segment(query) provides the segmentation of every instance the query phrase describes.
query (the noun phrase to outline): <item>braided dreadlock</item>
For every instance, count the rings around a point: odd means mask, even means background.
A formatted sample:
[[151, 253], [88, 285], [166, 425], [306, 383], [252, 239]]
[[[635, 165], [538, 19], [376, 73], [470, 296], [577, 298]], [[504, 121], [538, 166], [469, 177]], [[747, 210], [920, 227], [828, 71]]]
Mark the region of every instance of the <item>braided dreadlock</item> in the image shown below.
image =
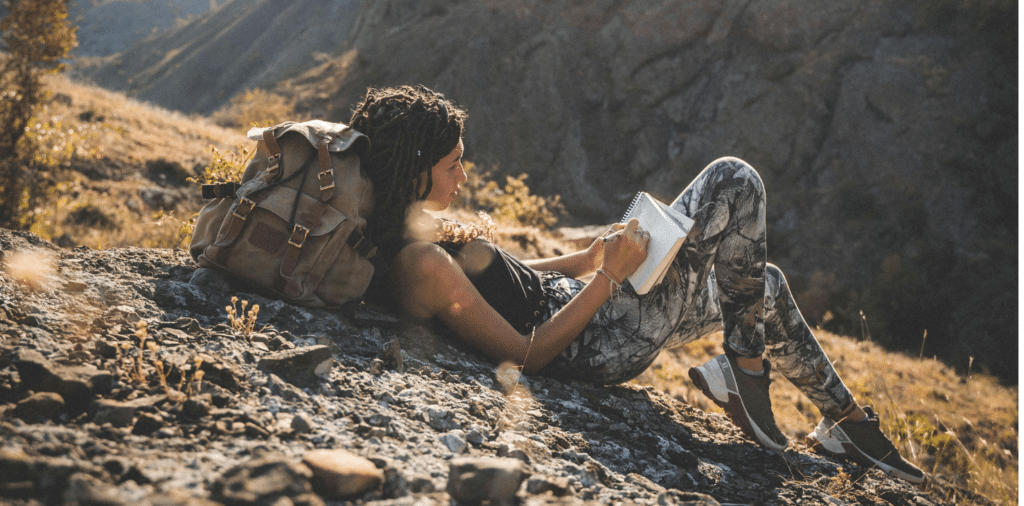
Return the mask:
[[[364, 99], [355, 109], [349, 123], [351, 127], [370, 138], [370, 148], [362, 163], [363, 170], [373, 184], [375, 202], [374, 211], [368, 219], [367, 232], [377, 245], [385, 261], [391, 261], [403, 244], [406, 219], [410, 205], [429, 194], [431, 168], [456, 147], [463, 133], [466, 112], [424, 85], [377, 89], [369, 89]], [[427, 190], [422, 196], [416, 194], [418, 176], [425, 171], [428, 175]]]

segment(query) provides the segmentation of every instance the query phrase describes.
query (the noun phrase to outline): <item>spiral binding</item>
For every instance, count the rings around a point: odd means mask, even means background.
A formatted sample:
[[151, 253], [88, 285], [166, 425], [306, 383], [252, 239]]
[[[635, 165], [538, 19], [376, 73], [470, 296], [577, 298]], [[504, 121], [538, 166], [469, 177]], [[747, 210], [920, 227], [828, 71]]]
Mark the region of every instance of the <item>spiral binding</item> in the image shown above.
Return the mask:
[[631, 214], [636, 206], [638, 206], [645, 193], [641, 191], [637, 193], [621, 219], [619, 223], [624, 223], [628, 221], [628, 218]]

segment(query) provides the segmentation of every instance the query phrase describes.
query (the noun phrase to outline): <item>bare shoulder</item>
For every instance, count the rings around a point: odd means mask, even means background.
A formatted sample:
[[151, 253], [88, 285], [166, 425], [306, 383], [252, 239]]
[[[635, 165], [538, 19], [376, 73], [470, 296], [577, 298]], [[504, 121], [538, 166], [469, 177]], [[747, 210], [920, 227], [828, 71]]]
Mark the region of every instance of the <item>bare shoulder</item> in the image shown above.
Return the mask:
[[453, 258], [438, 245], [423, 241], [417, 241], [406, 246], [400, 251], [395, 260], [396, 267], [404, 274], [410, 274], [427, 275], [451, 264]]

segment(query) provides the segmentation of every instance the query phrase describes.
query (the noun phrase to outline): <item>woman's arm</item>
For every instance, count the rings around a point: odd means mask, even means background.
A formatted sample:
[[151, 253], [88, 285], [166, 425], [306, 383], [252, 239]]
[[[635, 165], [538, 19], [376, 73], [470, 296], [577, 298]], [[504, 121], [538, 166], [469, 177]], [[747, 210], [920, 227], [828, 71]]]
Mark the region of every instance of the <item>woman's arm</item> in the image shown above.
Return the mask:
[[599, 237], [586, 249], [553, 258], [524, 260], [523, 263], [536, 270], [553, 271], [569, 277], [580, 278], [593, 272], [602, 265], [604, 254], [605, 237], [612, 233], [623, 229], [625, 225], [617, 222], [606, 232]]
[[[603, 275], [596, 278], [550, 319], [538, 327], [532, 336], [519, 333], [485, 301], [454, 260], [438, 246], [428, 243], [415, 243], [402, 250], [396, 260], [396, 274], [402, 282], [400, 301], [404, 311], [416, 318], [438, 317], [459, 336], [489, 357], [498, 362], [509, 360], [522, 365], [525, 373], [535, 373], [544, 367], [580, 333], [611, 293], [611, 284]], [[646, 240], [637, 238], [630, 234], [607, 244], [609, 250], [602, 268], [619, 282], [640, 264], [646, 256]]]
[[[596, 257], [593, 244], [586, 249], [556, 257], [540, 259], [523, 260], [523, 263], [535, 270], [542, 271], [553, 271], [569, 277], [578, 278], [585, 276], [595, 271], [600, 265], [600, 259]], [[598, 241], [604, 243], [600, 239]]]

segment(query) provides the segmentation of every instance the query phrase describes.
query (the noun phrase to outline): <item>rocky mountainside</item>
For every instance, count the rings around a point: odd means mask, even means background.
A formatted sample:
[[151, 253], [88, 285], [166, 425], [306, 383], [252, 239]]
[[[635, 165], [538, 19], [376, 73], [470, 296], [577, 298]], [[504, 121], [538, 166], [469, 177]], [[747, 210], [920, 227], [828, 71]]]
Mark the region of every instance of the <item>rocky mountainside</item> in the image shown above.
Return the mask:
[[917, 351], [927, 330], [926, 354], [938, 354], [962, 369], [973, 359], [1013, 382], [1018, 363], [999, 358], [1017, 349], [1017, 2], [1010, 0], [841, 0], [825, 4], [810, 0], [518, 0], [512, 1], [388, 0], [320, 3], [234, 0], [187, 24], [150, 38], [133, 51], [82, 67], [80, 72], [99, 83], [172, 108], [209, 113], [247, 87], [260, 86], [297, 99], [300, 115], [343, 121], [368, 86], [423, 83], [447, 94], [469, 110], [468, 159], [504, 174], [528, 173], [533, 190], [561, 196], [576, 223], [616, 220], [635, 191], [644, 189], [670, 200], [710, 161], [725, 154], [745, 158], [762, 173], [769, 196], [769, 259], [787, 271], [805, 314], [814, 324]]
[[69, 11], [70, 20], [78, 27], [77, 35], [79, 44], [72, 54], [77, 57], [89, 57], [104, 56], [132, 50], [133, 44], [156, 32], [169, 28], [178, 22], [184, 22], [209, 10], [212, 2], [208, 0], [173, 0], [151, 1], [111, 0], [71, 0]]
[[[345, 313], [306, 309], [261, 297], [217, 274], [197, 267], [181, 250], [57, 248], [29, 233], [0, 230], [0, 429], [0, 500], [7, 504], [137, 504], [318, 505], [344, 499], [366, 504], [471, 504], [487, 498], [491, 504], [597, 504], [930, 505], [947, 503], [873, 470], [821, 458], [795, 443], [784, 453], [769, 452], [745, 440], [721, 415], [708, 415], [655, 390], [631, 384], [602, 388], [535, 377], [521, 378], [495, 368], [448, 337], [417, 327], [401, 328], [391, 316], [364, 309]], [[235, 296], [259, 305], [257, 329], [230, 322], [224, 310]]]

